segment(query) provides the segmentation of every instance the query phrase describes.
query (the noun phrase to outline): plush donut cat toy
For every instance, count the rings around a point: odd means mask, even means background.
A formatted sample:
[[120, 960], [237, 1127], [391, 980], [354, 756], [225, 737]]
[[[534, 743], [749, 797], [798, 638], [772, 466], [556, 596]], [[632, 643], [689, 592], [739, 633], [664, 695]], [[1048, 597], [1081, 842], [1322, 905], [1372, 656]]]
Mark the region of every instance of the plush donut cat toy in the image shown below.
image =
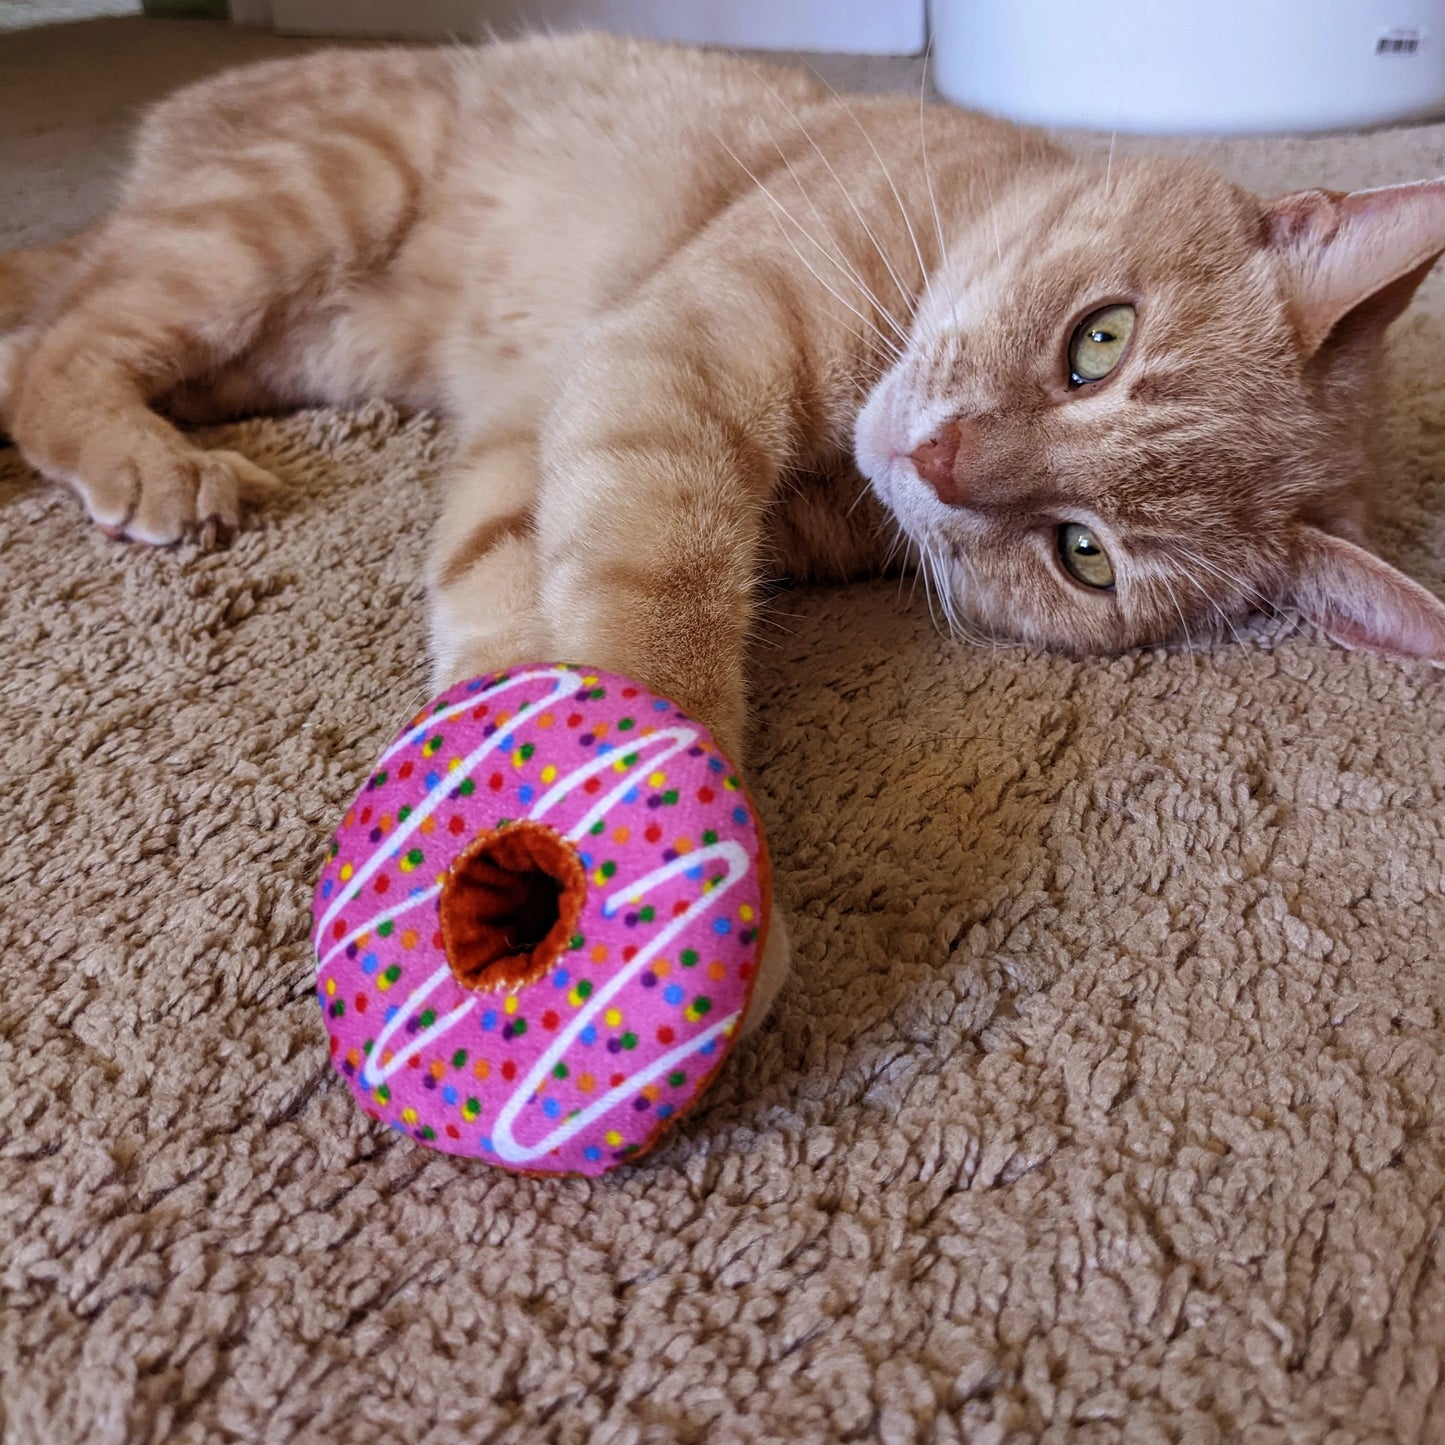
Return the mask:
[[598, 1174], [643, 1155], [706, 1087], [738, 1035], [765, 942], [771, 890], [765, 842], [746, 790], [706, 730], [667, 701], [625, 678], [565, 665], [536, 665], [460, 683], [427, 708], [388, 747], [335, 834], [314, 902], [318, 989], [335, 1063], [366, 1112], [432, 1147], [534, 1174]]

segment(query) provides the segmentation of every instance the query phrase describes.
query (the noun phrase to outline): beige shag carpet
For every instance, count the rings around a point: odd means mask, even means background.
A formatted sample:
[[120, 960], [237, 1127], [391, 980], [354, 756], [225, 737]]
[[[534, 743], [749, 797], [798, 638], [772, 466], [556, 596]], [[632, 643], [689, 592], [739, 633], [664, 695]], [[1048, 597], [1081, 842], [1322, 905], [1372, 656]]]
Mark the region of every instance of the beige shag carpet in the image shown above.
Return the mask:
[[[431, 1153], [367, 1124], [328, 1067], [307, 942], [309, 892], [332, 821], [424, 684], [419, 565], [446, 443], [436, 426], [380, 407], [240, 425], [227, 438], [290, 481], [288, 497], [222, 555], [126, 549], [84, 524], [77, 505], [0, 452], [0, 1430], [9, 1445], [103, 1445], [124, 1441], [1174, 1441], [1445, 1441], [1445, 674], [1336, 651], [1281, 624], [1252, 627], [1238, 643], [1088, 662], [950, 646], [932, 630], [922, 599], [891, 585], [787, 594], [755, 663], [760, 712], [755, 771], [798, 961], [771, 1025], [737, 1052], [710, 1098], [646, 1165], [593, 1183], [525, 1180]], [[131, 102], [273, 40], [138, 20], [3, 43], [0, 242], [63, 232], [98, 209]], [[1384, 550], [1436, 588], [1445, 588], [1445, 284], [1437, 278], [1399, 328], [1381, 494]], [[1445, 171], [1445, 126], [1361, 136], [1209, 145], [1206, 150], [1261, 187], [1366, 185]]]

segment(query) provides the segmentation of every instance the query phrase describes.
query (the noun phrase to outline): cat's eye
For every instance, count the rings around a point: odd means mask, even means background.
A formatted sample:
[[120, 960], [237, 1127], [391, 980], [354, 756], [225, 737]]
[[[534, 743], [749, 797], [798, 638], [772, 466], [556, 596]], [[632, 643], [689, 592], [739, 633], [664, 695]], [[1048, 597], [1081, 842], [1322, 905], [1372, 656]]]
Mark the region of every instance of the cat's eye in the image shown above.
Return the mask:
[[1069, 380], [1072, 385], [1079, 386], [1103, 379], [1117, 367], [1126, 350], [1135, 326], [1135, 308], [1127, 304], [1116, 304], [1099, 309], [1084, 319], [1074, 331], [1068, 348]]
[[1058, 532], [1058, 548], [1061, 561], [1068, 573], [1078, 581], [1091, 588], [1106, 589], [1114, 585], [1114, 572], [1106, 552], [1091, 529], [1081, 524], [1069, 523], [1060, 526]]

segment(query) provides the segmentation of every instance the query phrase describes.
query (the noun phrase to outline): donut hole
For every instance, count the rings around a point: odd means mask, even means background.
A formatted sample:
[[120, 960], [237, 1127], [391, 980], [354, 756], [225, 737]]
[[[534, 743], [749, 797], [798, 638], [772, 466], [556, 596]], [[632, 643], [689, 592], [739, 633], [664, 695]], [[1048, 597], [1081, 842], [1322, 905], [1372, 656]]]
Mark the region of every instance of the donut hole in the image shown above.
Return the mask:
[[540, 822], [521, 821], [481, 834], [454, 860], [442, 888], [439, 905], [442, 939], [450, 971], [463, 988], [481, 991], [513, 991], [541, 978], [567, 950], [581, 914], [586, 890], [585, 870], [573, 845]]

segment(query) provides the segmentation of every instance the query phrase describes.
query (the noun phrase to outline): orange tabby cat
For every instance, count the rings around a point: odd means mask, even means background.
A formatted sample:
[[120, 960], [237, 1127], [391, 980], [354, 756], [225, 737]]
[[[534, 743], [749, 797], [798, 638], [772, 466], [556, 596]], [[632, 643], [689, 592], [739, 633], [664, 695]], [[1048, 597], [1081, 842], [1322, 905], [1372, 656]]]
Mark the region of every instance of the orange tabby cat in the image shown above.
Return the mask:
[[[1262, 202], [1201, 165], [1181, 160], [1082, 161], [1011, 125], [902, 98], [844, 101], [802, 75], [724, 57], [592, 36], [471, 49], [323, 53], [230, 73], [182, 92], [149, 114], [117, 209], [93, 231], [57, 247], [0, 258], [0, 420], [35, 468], [77, 490], [94, 520], [116, 535], [157, 543], [228, 530], [274, 480], [235, 452], [200, 450], [171, 423], [379, 395], [448, 415], [462, 442], [433, 549], [431, 625], [436, 684], [526, 658], [570, 658], [633, 674], [706, 720], [734, 753], [743, 744], [743, 657], [759, 578], [773, 567], [804, 576], [849, 576], [884, 565], [893, 519], [959, 628], [1078, 650], [1113, 650], [1204, 630], [1261, 605], [1293, 606], [1343, 643], [1445, 661], [1445, 606], [1361, 547], [1366, 438], [1376, 343], [1445, 245], [1445, 182]], [[752, 1017], [766, 1009], [787, 956], [780, 929]]]

